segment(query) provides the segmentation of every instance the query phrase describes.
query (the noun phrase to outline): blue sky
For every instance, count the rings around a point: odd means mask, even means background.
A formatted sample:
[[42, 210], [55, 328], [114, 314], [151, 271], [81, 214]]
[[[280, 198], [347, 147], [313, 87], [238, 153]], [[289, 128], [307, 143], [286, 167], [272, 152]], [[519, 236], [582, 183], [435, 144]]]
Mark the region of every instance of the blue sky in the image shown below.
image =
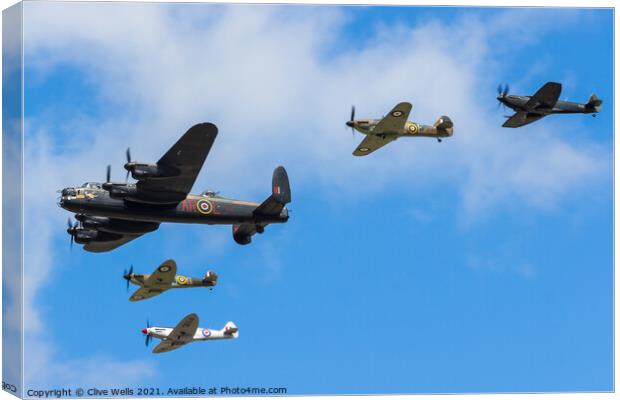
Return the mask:
[[[292, 7], [30, 2], [25, 4], [26, 208], [34, 211], [27, 216], [26, 246], [26, 299], [26, 368], [32, 368], [25, 387], [46, 387], [58, 382], [161, 387], [189, 385], [287, 387], [290, 394], [405, 393], [528, 391], [608, 391], [612, 389], [612, 28], [611, 10], [382, 7]], [[112, 164], [114, 178], [121, 179], [124, 151], [129, 145], [138, 161], [155, 161], [192, 123], [213, 120], [221, 131], [193, 191], [214, 188], [226, 196], [260, 201], [268, 194], [272, 168], [281, 163], [288, 169], [293, 191], [292, 216], [288, 224], [271, 226], [247, 247], [234, 244], [229, 227], [168, 225], [109, 254], [88, 254], [77, 245], [71, 252], [64, 225], [68, 214], [55, 205], [55, 189], [104, 178], [106, 164]], [[429, 124], [444, 113], [455, 120], [455, 136], [440, 144], [426, 139], [401, 140], [364, 159], [349, 155], [361, 139], [344, 128], [350, 105], [356, 103], [359, 117], [379, 117], [402, 99], [414, 103], [411, 119]], [[495, 87], [509, 82], [513, 94], [530, 94], [550, 79], [565, 83], [561, 98], [584, 102], [593, 91], [605, 101], [600, 116], [553, 116], [517, 130], [501, 129], [504, 111], [497, 109]], [[176, 259], [181, 273], [197, 276], [212, 268], [221, 276], [217, 289], [176, 291], [137, 304], [129, 303], [121, 272], [130, 265], [147, 274], [168, 257]], [[199, 314], [201, 326], [219, 328], [232, 319], [240, 328], [239, 340], [196, 344], [157, 357], [146, 348], [140, 330], [148, 317], [155, 325], [172, 326], [191, 311]]]

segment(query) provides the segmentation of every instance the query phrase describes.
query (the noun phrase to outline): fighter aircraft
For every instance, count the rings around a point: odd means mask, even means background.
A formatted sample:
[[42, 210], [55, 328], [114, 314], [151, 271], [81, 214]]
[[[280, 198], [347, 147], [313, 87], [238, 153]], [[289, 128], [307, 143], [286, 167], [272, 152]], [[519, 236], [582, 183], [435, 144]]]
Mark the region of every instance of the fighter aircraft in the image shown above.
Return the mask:
[[446, 116], [440, 117], [433, 126], [422, 125], [407, 120], [412, 108], [411, 104], [407, 102], [401, 102], [392, 109], [389, 114], [380, 120], [368, 119], [355, 120], [355, 107], [353, 106], [351, 110], [350, 120], [346, 122], [346, 126], [350, 127], [366, 135], [366, 136], [353, 153], [354, 156], [364, 156], [369, 154], [389, 143], [401, 137], [429, 137], [436, 138], [440, 143], [443, 137], [448, 137], [453, 135], [453, 124], [450, 118]]
[[559, 100], [562, 88], [562, 84], [555, 82], [547, 82], [532, 96], [525, 96], [509, 95], [509, 86], [507, 85], [503, 88], [499, 84], [497, 100], [501, 103], [517, 112], [508, 118], [502, 126], [507, 127], [514, 128], [526, 125], [536, 121], [550, 114], [571, 114], [578, 113], [595, 115], [601, 110], [602, 101], [594, 94], [591, 95], [587, 103], [583, 104]]
[[271, 195], [262, 204], [225, 198], [212, 191], [206, 191], [199, 195], [193, 195], [189, 193], [217, 135], [217, 127], [211, 123], [201, 123], [192, 127], [154, 164], [132, 162], [129, 148], [126, 153], [127, 161], [124, 167], [131, 176], [139, 182], [110, 182], [110, 166], [108, 165], [106, 182], [102, 184], [94, 182], [85, 183], [80, 187], [70, 187], [62, 190], [59, 205], [66, 210], [77, 213], [75, 217], [78, 222], [72, 223], [69, 219], [67, 232], [71, 237], [71, 247], [74, 241], [84, 245], [84, 249], [91, 252], [104, 252], [112, 250], [146, 233], [155, 231], [162, 222], [213, 224], [229, 224], [233, 226], [233, 239], [240, 244], [249, 244], [254, 233], [262, 233], [269, 223], [285, 223], [289, 217], [285, 204], [291, 202], [291, 193], [287, 173], [281, 165], [273, 171]]
[[154, 336], [162, 341], [153, 349], [153, 353], [160, 353], [170, 351], [194, 341], [201, 341], [227, 339], [236, 339], [239, 335], [237, 326], [233, 322], [229, 322], [220, 330], [216, 330], [198, 327], [198, 316], [193, 313], [183, 318], [175, 328], [157, 327], [151, 327], [147, 320], [147, 328], [142, 329], [142, 333], [146, 335], [146, 339], [145, 343], [147, 347]]
[[124, 272], [123, 277], [127, 282], [127, 289], [130, 283], [140, 286], [140, 288], [130, 296], [129, 301], [137, 301], [150, 298], [170, 289], [181, 288], [204, 287], [209, 287], [210, 289], [217, 284], [218, 277], [216, 273], [210, 270], [205, 274], [204, 278], [194, 278], [181, 275], [176, 275], [177, 267], [176, 262], [170, 259], [163, 263], [150, 275], [133, 273], [133, 264], [128, 271]]

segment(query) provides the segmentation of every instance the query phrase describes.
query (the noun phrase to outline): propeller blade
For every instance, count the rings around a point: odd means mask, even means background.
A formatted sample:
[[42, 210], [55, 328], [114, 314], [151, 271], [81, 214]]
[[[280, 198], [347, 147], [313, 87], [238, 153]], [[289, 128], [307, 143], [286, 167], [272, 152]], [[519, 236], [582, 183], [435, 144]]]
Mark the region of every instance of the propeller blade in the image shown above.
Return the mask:
[[129, 146], [126, 151], [126, 155], [127, 163], [130, 163], [131, 161], [131, 154]]
[[72, 227], [71, 218], [69, 217], [67, 221], [68, 228], [71, 229]]
[[109, 183], [111, 178], [111, 165], [109, 165], [107, 166], [106, 177], [106, 183]]
[[505, 97], [508, 93], [509, 91], [509, 86], [507, 83], [504, 89], [503, 94]]
[[497, 88], [497, 92], [499, 96], [500, 95], [502, 94], [502, 86], [500, 83]]
[[133, 271], [133, 264], [131, 264], [129, 271], [129, 275], [132, 275]]
[[356, 106], [352, 105], [350, 117], [350, 121], [354, 121], [355, 117], [355, 107]]
[[74, 236], [72, 235], [71, 234], [70, 241], [70, 249], [74, 248], [73, 247], [74, 240]]

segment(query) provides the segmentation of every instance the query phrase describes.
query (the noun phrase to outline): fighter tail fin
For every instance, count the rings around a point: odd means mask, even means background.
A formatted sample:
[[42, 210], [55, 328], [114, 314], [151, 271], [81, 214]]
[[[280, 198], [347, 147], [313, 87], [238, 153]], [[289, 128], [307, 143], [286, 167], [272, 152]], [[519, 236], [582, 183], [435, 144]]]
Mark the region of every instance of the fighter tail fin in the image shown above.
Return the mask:
[[597, 97], [596, 94], [592, 94], [588, 100], [586, 104], [586, 109], [591, 110], [594, 112], [600, 112], [602, 108], [602, 100]]
[[238, 338], [239, 334], [239, 330], [238, 328], [233, 322], [229, 321], [230, 322], [227, 322], [224, 328], [224, 334], [227, 335], [231, 336], [234, 338]]
[[439, 131], [445, 132], [448, 136], [452, 136], [453, 132], [453, 123], [451, 119], [447, 116], [443, 115], [445, 116], [442, 116], [435, 122], [434, 127]]

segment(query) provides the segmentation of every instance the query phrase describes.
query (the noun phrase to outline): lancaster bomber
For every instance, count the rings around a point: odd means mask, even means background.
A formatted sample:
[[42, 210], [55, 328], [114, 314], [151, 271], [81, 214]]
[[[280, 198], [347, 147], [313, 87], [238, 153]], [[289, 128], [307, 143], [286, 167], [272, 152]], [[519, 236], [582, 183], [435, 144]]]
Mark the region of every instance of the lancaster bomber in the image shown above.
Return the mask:
[[137, 301], [147, 299], [158, 295], [170, 289], [182, 288], [209, 287], [211, 290], [217, 283], [218, 276], [214, 271], [208, 270], [203, 278], [194, 278], [181, 275], [177, 275], [177, 266], [175, 261], [170, 259], [163, 262], [151, 275], [133, 273], [133, 264], [129, 270], [124, 272], [123, 277], [127, 282], [127, 289], [130, 283], [140, 286], [140, 288], [130, 296], [129, 301]]
[[147, 327], [142, 329], [142, 333], [146, 335], [145, 344], [148, 346], [153, 337], [162, 340], [153, 350], [153, 353], [160, 353], [170, 351], [194, 341], [200, 341], [230, 339], [236, 339], [239, 335], [237, 326], [232, 322], [228, 322], [223, 329], [217, 330], [198, 327], [198, 316], [193, 313], [183, 318], [174, 328], [160, 327], [151, 327], [147, 320]]
[[498, 86], [498, 93], [497, 100], [501, 103], [517, 112], [508, 118], [502, 126], [512, 128], [520, 127], [531, 123], [551, 114], [574, 114], [578, 113], [595, 115], [601, 111], [602, 101], [593, 93], [585, 104], [558, 100], [562, 90], [562, 84], [555, 82], [547, 82], [532, 96], [527, 96], [509, 95], [509, 86]]
[[262, 233], [269, 223], [285, 223], [289, 217], [286, 205], [292, 199], [287, 173], [281, 165], [273, 171], [271, 194], [262, 204], [224, 198], [209, 190], [197, 196], [189, 193], [218, 133], [217, 127], [211, 123], [200, 123], [190, 128], [155, 164], [132, 162], [130, 150], [126, 151], [127, 161], [124, 167], [137, 183], [110, 182], [110, 165], [108, 165], [106, 183], [88, 182], [79, 187], [62, 188], [59, 206], [74, 213], [77, 222], [68, 221], [67, 233], [71, 236], [71, 246], [75, 242], [84, 245], [84, 249], [91, 252], [104, 252], [112, 250], [146, 233], [156, 231], [162, 222], [209, 224], [232, 224], [233, 237], [236, 242], [243, 245], [251, 242], [251, 237], [256, 233]]
[[401, 102], [394, 107], [388, 115], [379, 120], [369, 119], [355, 119], [355, 106], [351, 110], [350, 120], [346, 122], [347, 126], [360, 132], [366, 136], [353, 153], [354, 156], [364, 156], [369, 154], [391, 142], [396, 140], [401, 137], [427, 137], [436, 138], [440, 143], [443, 137], [448, 137], [453, 135], [453, 124], [450, 118], [446, 116], [440, 117], [433, 126], [423, 125], [413, 122], [407, 120], [412, 108], [411, 104], [407, 102]]

